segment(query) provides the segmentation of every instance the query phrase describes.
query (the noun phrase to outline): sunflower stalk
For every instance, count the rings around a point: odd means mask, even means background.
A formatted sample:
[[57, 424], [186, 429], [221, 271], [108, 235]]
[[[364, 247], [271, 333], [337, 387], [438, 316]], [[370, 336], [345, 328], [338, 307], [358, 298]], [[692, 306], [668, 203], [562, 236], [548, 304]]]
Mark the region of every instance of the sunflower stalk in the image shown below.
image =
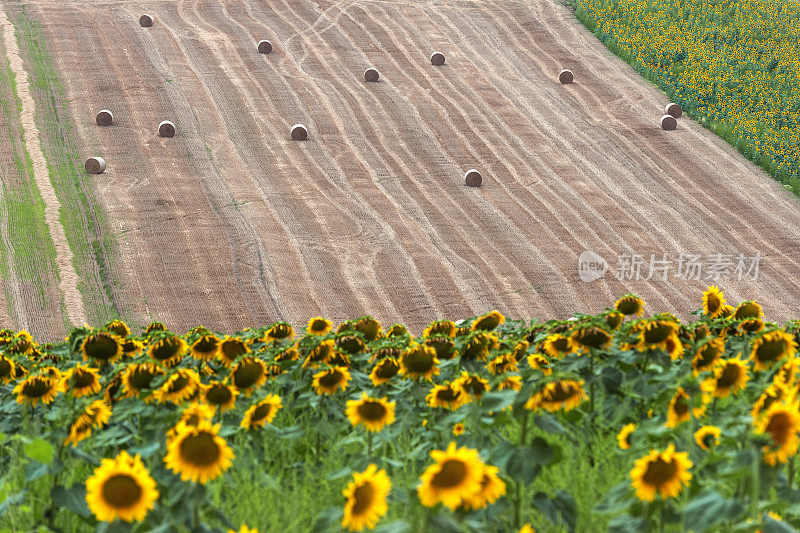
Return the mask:
[[761, 462], [760, 451], [757, 445], [752, 445], [753, 453], [753, 458], [751, 464], [751, 487], [750, 516], [754, 517], [757, 516], [758, 504], [760, 497], [760, 460]]
[[[522, 528], [522, 517], [521, 513], [523, 497], [523, 484], [521, 479], [515, 479], [516, 491], [514, 505], [515, 505], [514, 514], [515, 519], [514, 521], [516, 528]], [[525, 410], [522, 422], [520, 441], [520, 447], [526, 447], [528, 423], [530, 416], [530, 411]]]

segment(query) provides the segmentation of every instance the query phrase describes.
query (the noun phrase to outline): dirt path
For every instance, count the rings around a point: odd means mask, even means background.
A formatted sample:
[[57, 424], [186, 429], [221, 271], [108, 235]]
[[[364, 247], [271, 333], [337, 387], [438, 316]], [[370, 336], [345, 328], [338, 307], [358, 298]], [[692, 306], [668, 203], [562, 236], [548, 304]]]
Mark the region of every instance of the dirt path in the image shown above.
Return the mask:
[[[557, 2], [488, 1], [436, 2], [297, 0], [256, 1], [156, 0], [146, 2], [34, 3], [66, 82], [85, 150], [105, 155], [110, 170], [94, 182], [121, 243], [121, 293], [126, 316], [139, 325], [156, 318], [181, 331], [197, 324], [226, 330], [285, 318], [298, 326], [317, 313], [341, 320], [369, 313], [385, 323], [402, 321], [417, 329], [439, 316], [459, 318], [496, 308], [511, 316], [543, 319], [601, 310], [625, 291], [642, 295], [653, 312], [676, 310], [685, 318], [700, 305], [700, 292], [714, 279], [616, 279], [611, 272], [589, 284], [578, 278], [578, 256], [585, 250], [595, 251], [616, 268], [619, 254], [671, 254], [762, 254], [758, 280], [717, 280], [732, 300], [758, 298], [771, 320], [794, 318], [800, 299], [800, 209], [796, 198], [706, 130], [684, 118], [674, 132], [662, 132], [657, 124], [666, 98], [612, 55]], [[112, 107], [118, 124], [101, 130], [92, 123], [94, 110]], [[164, 141], [155, 135], [155, 126], [166, 117], [178, 124], [178, 137]], [[485, 172], [481, 189], [463, 187], [463, 172], [473, 166]], [[310, 126], [309, 142], [289, 141], [288, 128], [298, 121]], [[577, 82], [563, 87], [555, 79], [561, 67], [573, 68]], [[364, 84], [362, 74], [369, 65], [381, 70], [381, 83]], [[276, 51], [267, 56], [256, 53], [255, 42], [272, 39]], [[431, 67], [428, 57], [438, 49], [448, 56], [443, 68]], [[138, 17], [145, 10], [156, 17], [152, 29], [139, 28]]]
[[29, 90], [27, 73], [24, 69], [13, 27], [0, 4], [0, 25], [3, 29], [4, 44], [11, 69], [15, 76], [16, 90], [22, 106], [20, 115], [25, 141], [32, 163], [35, 181], [45, 205], [44, 210], [45, 220], [56, 251], [56, 259], [59, 271], [60, 287], [63, 294], [67, 317], [72, 324], [77, 326], [85, 323], [86, 319], [82, 297], [78, 289], [79, 280], [72, 263], [72, 254], [59, 218], [61, 207], [50, 180], [46, 162], [41, 150], [38, 128], [35, 121], [35, 106]]

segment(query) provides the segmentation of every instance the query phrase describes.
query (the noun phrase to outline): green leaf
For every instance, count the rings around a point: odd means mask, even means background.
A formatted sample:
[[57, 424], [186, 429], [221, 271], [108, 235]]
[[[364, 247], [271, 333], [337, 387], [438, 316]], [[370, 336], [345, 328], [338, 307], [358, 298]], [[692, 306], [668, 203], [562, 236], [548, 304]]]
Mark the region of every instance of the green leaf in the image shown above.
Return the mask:
[[569, 494], [558, 489], [555, 496], [551, 498], [541, 492], [537, 493], [533, 498], [533, 504], [555, 525], [564, 524], [570, 532], [574, 532], [577, 520], [577, 505], [573, 497]]
[[38, 438], [23, 446], [23, 453], [29, 458], [44, 464], [49, 464], [52, 460], [54, 453], [54, 447], [44, 439]]
[[605, 367], [601, 374], [601, 379], [603, 386], [608, 393], [613, 394], [618, 392], [624, 377], [622, 372], [618, 369], [613, 367]]
[[7, 497], [5, 501], [0, 504], [0, 517], [2, 517], [6, 512], [9, 506], [14, 506], [18, 505], [22, 502], [27, 491], [23, 490], [19, 492], [11, 495]]
[[762, 529], [763, 533], [797, 533], [798, 530], [787, 523], [782, 521], [777, 521], [770, 518], [766, 517], [763, 524]]
[[535, 425], [544, 431], [553, 434], [564, 434], [568, 431], [551, 415], [547, 414], [542, 414], [534, 416], [534, 421]]
[[502, 391], [492, 391], [484, 394], [480, 402], [481, 407], [486, 411], [497, 412], [501, 411], [513, 404], [518, 392], [513, 390], [504, 390]]
[[612, 488], [598, 504], [594, 506], [593, 511], [600, 514], [615, 514], [623, 510], [627, 510], [631, 502], [630, 498], [632, 490], [630, 482], [623, 481]]
[[332, 481], [343, 478], [348, 476], [352, 473], [352, 469], [349, 467], [344, 467], [328, 475], [326, 478], [328, 481]]
[[742, 512], [744, 508], [738, 501], [724, 498], [715, 491], [710, 490], [695, 497], [688, 503], [684, 509], [686, 520], [687, 529], [701, 531], [707, 530], [720, 523], [736, 519]]
[[641, 517], [634, 517], [624, 514], [615, 517], [609, 522], [608, 529], [609, 533], [639, 533], [643, 531], [647, 531], [646, 521]]
[[404, 533], [411, 530], [411, 527], [406, 521], [401, 520], [382, 525], [373, 530], [374, 533]]
[[84, 483], [75, 483], [68, 489], [62, 486], [56, 486], [51, 489], [51, 500], [60, 507], [65, 508], [84, 518], [90, 518], [92, 514], [87, 505], [86, 500], [86, 489]]
[[554, 449], [546, 440], [541, 437], [535, 437], [530, 445], [531, 456], [535, 461], [538, 464], [542, 466], [548, 466], [554, 457]]
[[311, 533], [326, 533], [330, 531], [340, 531], [340, 527], [339, 527], [343, 514], [341, 507], [331, 507], [320, 513], [311, 528]]
[[26, 484], [30, 483], [43, 477], [48, 474], [48, 465], [41, 463], [37, 461], [32, 461], [24, 466], [25, 480]]

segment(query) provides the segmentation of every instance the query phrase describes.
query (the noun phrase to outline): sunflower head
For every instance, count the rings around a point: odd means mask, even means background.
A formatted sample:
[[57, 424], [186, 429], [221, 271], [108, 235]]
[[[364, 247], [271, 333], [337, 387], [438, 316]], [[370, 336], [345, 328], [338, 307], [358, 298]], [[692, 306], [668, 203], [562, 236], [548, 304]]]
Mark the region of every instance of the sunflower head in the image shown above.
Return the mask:
[[239, 393], [238, 389], [234, 386], [228, 385], [226, 383], [214, 380], [207, 385], [203, 387], [202, 397], [206, 403], [218, 409], [222, 412], [231, 409], [235, 406], [236, 398]]
[[470, 401], [469, 394], [462, 388], [460, 383], [457, 380], [451, 383], [447, 383], [436, 385], [432, 388], [426, 397], [426, 401], [430, 407], [454, 410], [459, 408]]
[[636, 428], [636, 424], [632, 423], [627, 423], [621, 430], [617, 435], [617, 439], [619, 447], [624, 450], [629, 449], [631, 445], [630, 437]]
[[396, 324], [391, 326], [387, 332], [387, 337], [399, 337], [410, 336], [409, 332], [405, 325], [401, 324]]
[[737, 306], [733, 312], [732, 317], [737, 320], [754, 319], [759, 319], [763, 317], [763, 312], [761, 306], [754, 301], [744, 301]]
[[424, 345], [412, 344], [401, 356], [399, 361], [401, 374], [410, 378], [422, 378], [430, 380], [434, 374], [439, 374], [438, 366], [439, 362], [434, 349], [429, 346]]
[[796, 352], [797, 346], [793, 335], [782, 330], [775, 330], [761, 335], [753, 343], [750, 358], [754, 363], [754, 370], [758, 371], [768, 369], [777, 362], [781, 361], [787, 358], [792, 358]]
[[175, 473], [180, 475], [182, 480], [204, 483], [221, 475], [231, 464], [234, 454], [223, 438], [218, 435], [220, 426], [204, 421], [196, 426], [181, 426], [177, 433], [167, 444], [167, 454], [164, 460], [167, 467]]
[[678, 387], [669, 404], [668, 409], [666, 427], [675, 427], [679, 424], [690, 419], [693, 414], [696, 417], [702, 416], [706, 408], [702, 406], [694, 409], [690, 408], [690, 396], [686, 393], [682, 387]]
[[274, 362], [279, 363], [285, 361], [294, 361], [298, 360], [300, 355], [297, 346], [291, 346], [284, 349], [277, 353], [274, 357]]
[[542, 344], [541, 350], [551, 358], [557, 358], [569, 353], [573, 353], [573, 343], [571, 343], [569, 337], [556, 333], [557, 334], [552, 334], [547, 337]]
[[660, 319], [644, 321], [639, 327], [639, 342], [636, 346], [639, 351], [644, 351], [652, 349], [662, 349], [669, 352], [668, 344], [678, 342], [678, 324], [670, 320], [661, 320]]
[[455, 337], [456, 329], [457, 329], [455, 323], [449, 320], [439, 320], [431, 323], [423, 332], [423, 337], [429, 338], [434, 336]]
[[12, 393], [17, 395], [16, 400], [18, 404], [25, 404], [33, 407], [40, 403], [46, 405], [52, 403], [58, 393], [59, 383], [54, 377], [34, 374], [17, 383]]
[[166, 327], [162, 322], [154, 321], [145, 328], [144, 335], [149, 335], [156, 332], [168, 331]]
[[703, 294], [703, 314], [713, 319], [720, 317], [723, 315], [726, 302], [723, 291], [712, 284]]
[[554, 411], [561, 410], [568, 411], [580, 405], [588, 396], [583, 387], [583, 380], [560, 380], [547, 383], [542, 390], [532, 396], [525, 404], [525, 408], [532, 410], [543, 408], [549, 411]]
[[182, 359], [188, 348], [187, 343], [180, 337], [167, 333], [158, 334], [150, 340], [150, 346], [148, 352], [149, 357], [157, 363], [169, 368], [176, 366]]
[[240, 356], [251, 353], [251, 349], [249, 347], [241, 338], [226, 336], [220, 343], [218, 353], [219, 360], [226, 366], [231, 366], [236, 360]]
[[437, 358], [441, 360], [447, 360], [455, 358], [458, 354], [458, 351], [455, 347], [455, 343], [451, 338], [442, 336], [437, 336], [435, 337], [427, 338], [423, 344], [432, 347], [436, 352]]
[[202, 361], [212, 361], [218, 358], [219, 356], [220, 339], [215, 335], [211, 333], [200, 335], [192, 344], [190, 350], [190, 354], [194, 359]]
[[131, 330], [124, 321], [118, 320], [114, 320], [109, 322], [105, 325], [103, 329], [116, 335], [122, 339], [124, 339], [131, 334]]
[[618, 329], [622, 324], [624, 320], [625, 316], [623, 313], [616, 311], [608, 311], [603, 316], [605, 323], [606, 327], [613, 331]]
[[335, 336], [335, 346], [338, 351], [350, 355], [366, 352], [368, 349], [367, 344], [356, 334], [346, 333]]
[[518, 370], [517, 360], [512, 353], [506, 353], [498, 356], [486, 365], [489, 372], [495, 375], [500, 375], [509, 372], [514, 372]]
[[634, 294], [625, 294], [615, 302], [615, 310], [626, 316], [638, 316], [644, 313], [645, 302]]
[[345, 367], [333, 367], [314, 374], [312, 386], [318, 395], [327, 394], [334, 394], [338, 389], [345, 390], [351, 377], [349, 370]]
[[102, 331], [94, 334], [86, 336], [80, 346], [80, 352], [82, 353], [84, 360], [92, 360], [100, 364], [112, 363], [122, 355], [122, 339], [113, 333]]
[[459, 422], [454, 425], [452, 432], [454, 436], [459, 436], [463, 434], [465, 429], [465, 427], [463, 423]]
[[155, 482], [142, 462], [140, 456], [131, 457], [126, 451], [122, 451], [115, 459], [104, 459], [99, 467], [95, 469], [93, 474], [86, 482], [86, 501], [90, 509], [98, 521], [113, 522], [116, 518], [129, 522], [144, 520], [149, 510], [153, 508], [159, 495]]
[[489, 354], [490, 350], [495, 349], [499, 346], [498, 338], [493, 334], [479, 330], [469, 336], [469, 340], [466, 342], [462, 351], [462, 359], [467, 360], [480, 360], [484, 361]]
[[306, 332], [310, 335], [315, 335], [319, 336], [324, 335], [328, 333], [333, 329], [333, 325], [331, 321], [326, 318], [320, 317], [314, 317], [309, 320], [306, 328]]
[[287, 322], [279, 322], [272, 325], [266, 332], [263, 340], [268, 343], [275, 341], [280, 341], [293, 338], [294, 332], [292, 326]]
[[396, 375], [397, 375], [400, 369], [400, 365], [396, 359], [391, 357], [386, 357], [374, 366], [370, 374], [370, 379], [375, 386], [377, 386], [388, 382]]
[[262, 400], [252, 405], [245, 413], [240, 426], [245, 429], [253, 429], [259, 427], [263, 427], [266, 423], [271, 423], [275, 416], [282, 406], [282, 399], [277, 395], [273, 394], [269, 394]]
[[647, 455], [637, 460], [630, 474], [633, 486], [639, 499], [645, 501], [653, 501], [658, 492], [664, 499], [678, 496], [683, 485], [687, 485], [692, 477], [689, 471], [692, 465], [686, 452], [675, 452], [674, 445], [670, 444], [667, 449], [661, 452], [653, 450]]
[[751, 334], [760, 332], [764, 330], [765, 326], [764, 321], [758, 318], [750, 318], [741, 321], [738, 323], [737, 328], [738, 332], [745, 334]]
[[76, 398], [92, 395], [98, 393], [102, 388], [98, 369], [79, 364], [64, 374], [62, 384], [62, 392], [68, 392]]
[[692, 366], [694, 374], [697, 375], [702, 372], [712, 370], [721, 357], [724, 353], [724, 346], [725, 342], [723, 338], [709, 338], [699, 346], [692, 360]]
[[241, 359], [232, 369], [230, 374], [233, 385], [247, 397], [251, 395], [254, 390], [264, 384], [267, 379], [267, 371], [266, 364], [261, 360], [248, 356]]
[[505, 322], [505, 318], [498, 310], [493, 310], [490, 312], [474, 320], [471, 325], [471, 329], [474, 331], [482, 330], [483, 331], [492, 331]]
[[127, 366], [121, 376], [122, 386], [125, 397], [136, 397], [143, 393], [147, 393], [151, 388], [151, 384], [154, 378], [165, 374], [165, 370], [153, 363], [135, 363]]
[[451, 442], [446, 450], [435, 450], [430, 453], [435, 463], [430, 465], [421, 476], [421, 482], [417, 490], [422, 504], [431, 508], [440, 502], [452, 510], [469, 501], [481, 491], [481, 483], [485, 467], [476, 450], [463, 447], [457, 449], [455, 442]]
[[10, 382], [16, 379], [16, 366], [13, 360], [5, 356], [0, 355], [0, 384], [5, 384]]
[[612, 335], [600, 327], [594, 326], [582, 326], [573, 330], [568, 340], [573, 344], [574, 351], [578, 351], [588, 353], [593, 349], [604, 349], [608, 347], [612, 340]]
[[763, 449], [763, 461], [773, 466], [779, 463], [786, 463], [790, 457], [796, 454], [800, 440], [798, 436], [800, 429], [800, 414], [797, 403], [774, 402], [754, 423], [756, 432], [769, 436], [771, 443]]
[[523, 384], [521, 376], [506, 376], [497, 386], [497, 390], [513, 390], [517, 391], [521, 390]]
[[383, 398], [374, 398], [368, 397], [366, 393], [362, 393], [361, 399], [347, 401], [346, 412], [352, 426], [363, 425], [369, 432], [376, 432], [395, 421], [395, 402], [390, 402]]
[[376, 465], [370, 464], [365, 471], [353, 474], [353, 481], [349, 483], [342, 493], [346, 500], [343, 514], [342, 527], [354, 531], [360, 531], [366, 528], [373, 529], [381, 518], [388, 510], [386, 499], [391, 488], [391, 484], [388, 476], [384, 470], [379, 470]]
[[712, 425], [704, 425], [694, 433], [694, 440], [701, 449], [708, 450], [714, 446], [719, 445], [721, 432], [720, 428]]
[[732, 393], [735, 394], [745, 388], [746, 384], [749, 379], [748, 370], [746, 363], [738, 357], [721, 360], [714, 369], [713, 376], [705, 380], [701, 384], [701, 390], [718, 398], [724, 398]]
[[193, 397], [199, 391], [201, 382], [199, 374], [195, 371], [190, 369], [181, 368], [171, 375], [154, 394], [155, 399], [162, 403], [169, 401], [176, 404], [180, 404]]
[[497, 474], [499, 469], [493, 466], [485, 465], [483, 471], [481, 482], [480, 490], [474, 495], [465, 499], [462, 505], [465, 509], [481, 509], [494, 502], [506, 493], [506, 488], [505, 484]]
[[142, 341], [130, 338], [123, 341], [122, 344], [123, 356], [130, 358], [134, 358], [138, 356], [144, 349], [144, 345]]
[[383, 331], [379, 321], [370, 316], [365, 316], [356, 321], [353, 327], [355, 331], [357, 331], [361, 333], [365, 341], [370, 342], [383, 336]]
[[327, 364], [335, 349], [335, 343], [333, 339], [328, 339], [321, 342], [310, 350], [303, 364], [304, 368], [321, 364]]
[[466, 371], [464, 371], [458, 379], [453, 382], [457, 384], [474, 399], [479, 400], [484, 394], [490, 390], [490, 387], [487, 380], [476, 374], [471, 374]]

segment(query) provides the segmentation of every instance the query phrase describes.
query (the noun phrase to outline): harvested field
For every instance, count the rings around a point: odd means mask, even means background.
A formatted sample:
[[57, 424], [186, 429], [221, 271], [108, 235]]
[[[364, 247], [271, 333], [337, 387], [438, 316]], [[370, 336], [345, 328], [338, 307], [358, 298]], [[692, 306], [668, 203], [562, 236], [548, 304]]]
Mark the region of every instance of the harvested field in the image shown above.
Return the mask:
[[[401, 321], [416, 329], [438, 317], [465, 317], [494, 308], [511, 317], [553, 317], [600, 310], [623, 292], [634, 291], [648, 302], [648, 311], [680, 310], [686, 315], [698, 306], [697, 293], [714, 280], [616, 280], [611, 273], [587, 284], [578, 277], [578, 255], [590, 249], [606, 259], [614, 269], [618, 254], [729, 254], [764, 255], [758, 281], [719, 280], [730, 300], [758, 299], [770, 320], [794, 317], [800, 298], [800, 208], [795, 197], [711, 133], [685, 117], [675, 132], [662, 132], [657, 119], [669, 100], [601, 46], [558, 2], [469, 1], [456, 3], [355, 0], [199, 1], [183, 0], [60, 2], [32, 0], [28, 10], [44, 27], [47, 47], [61, 71], [85, 157], [102, 152], [110, 170], [90, 178], [118, 242], [118, 285], [113, 289], [120, 313], [135, 325], [158, 319], [181, 332], [199, 323], [223, 331], [284, 318], [299, 326], [316, 314], [339, 320], [370, 313], [384, 323]], [[167, 141], [152, 134], [164, 116], [178, 124], [181, 134]], [[89, 110], [114, 108], [115, 128], [97, 128]], [[464, 170], [476, 166], [488, 178], [481, 188], [464, 187]], [[266, 34], [280, 44], [267, 61], [252, 44]], [[313, 132], [306, 143], [292, 142], [285, 132], [301, 121]], [[447, 69], [431, 69], [430, 50], [447, 50]], [[381, 83], [364, 85], [362, 74], [369, 65], [381, 71]], [[580, 82], [562, 86], [556, 75], [567, 64]], [[146, 10], [158, 23], [143, 30], [138, 17]]]

